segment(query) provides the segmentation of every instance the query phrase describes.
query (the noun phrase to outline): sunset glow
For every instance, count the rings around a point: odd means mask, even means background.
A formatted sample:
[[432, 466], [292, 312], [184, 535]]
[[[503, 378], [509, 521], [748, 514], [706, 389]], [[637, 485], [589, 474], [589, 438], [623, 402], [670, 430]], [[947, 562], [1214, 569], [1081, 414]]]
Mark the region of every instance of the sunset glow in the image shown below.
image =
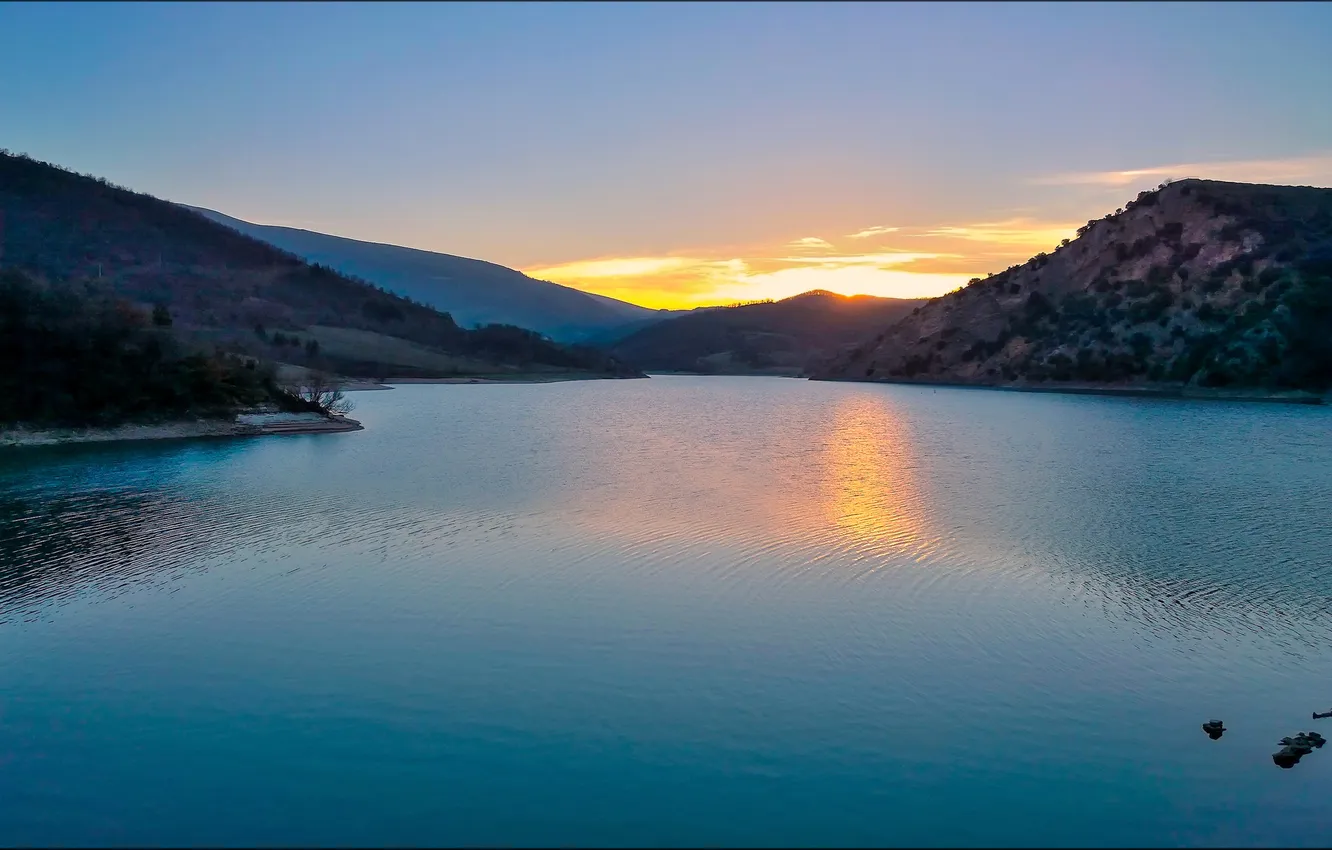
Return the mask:
[[1031, 214], [998, 216], [979, 221], [925, 225], [870, 225], [838, 235], [809, 228], [805, 235], [737, 250], [697, 248], [666, 256], [604, 257], [532, 266], [523, 270], [531, 276], [650, 307], [674, 309], [766, 299], [780, 299], [818, 288], [841, 294], [907, 298], [934, 297], [963, 286], [972, 278], [998, 272], [1075, 237], [1077, 228], [1088, 220], [1098, 218], [1159, 181], [1194, 176], [1225, 181], [1332, 184], [1332, 153], [1282, 159], [1231, 161], [1154, 166], [1121, 171], [1054, 174], [1025, 180], [1030, 187], [1091, 188], [1095, 193], [1078, 197], [1078, 215], [1051, 221]]
[[[57, 4], [12, 4], [0, 9], [0, 31], [25, 33], [4, 56], [3, 144], [168, 199], [216, 210], [240, 219], [490, 261], [540, 278], [650, 307], [676, 308], [783, 297], [811, 289], [899, 297], [934, 296], [1032, 257], [1164, 180], [1187, 177], [1324, 186], [1332, 183], [1325, 4], [1189, 4], [1071, 4], [972, 4], [962, 16], [947, 4]], [[75, 9], [89, 44], [54, 53], [44, 46], [68, 38]], [[347, 62], [347, 43], [360, 43], [363, 59]]]
[[778, 300], [818, 288], [842, 294], [905, 298], [934, 297], [965, 285], [968, 280], [1022, 261], [1073, 236], [1077, 224], [1014, 219], [1008, 221], [932, 227], [871, 227], [843, 236], [806, 236], [769, 247], [760, 246], [725, 256], [698, 249], [679, 256], [643, 257], [605, 257], [524, 269], [528, 275], [649, 307], [674, 309], [766, 299]]

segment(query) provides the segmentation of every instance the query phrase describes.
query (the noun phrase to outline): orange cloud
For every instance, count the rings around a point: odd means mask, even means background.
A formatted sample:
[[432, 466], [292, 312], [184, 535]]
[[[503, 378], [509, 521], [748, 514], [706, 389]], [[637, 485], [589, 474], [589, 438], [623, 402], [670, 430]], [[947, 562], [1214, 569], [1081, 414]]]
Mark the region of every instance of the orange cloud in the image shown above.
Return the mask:
[[1037, 177], [1032, 182], [1039, 185], [1098, 185], [1108, 187], [1122, 187], [1137, 183], [1192, 177], [1242, 182], [1275, 183], [1296, 183], [1327, 185], [1332, 182], [1332, 151], [1306, 156], [1267, 160], [1224, 161], [1208, 163], [1190, 163], [1151, 167], [1131, 170], [1069, 173]]
[[841, 251], [821, 237], [804, 237], [785, 244], [785, 250], [727, 249], [729, 256], [717, 256], [710, 251], [694, 250], [675, 255], [635, 257], [606, 257], [527, 269], [532, 276], [654, 308], [681, 308], [764, 299], [780, 299], [819, 288], [847, 295], [865, 294], [889, 297], [934, 297], [965, 285], [969, 279], [1021, 262], [1075, 234], [1076, 225], [1021, 218], [971, 224], [924, 227], [868, 228], [845, 238], [859, 238], [892, 233], [896, 245], [863, 252]]
[[814, 289], [824, 289], [845, 294], [867, 294], [891, 297], [925, 297], [945, 292], [965, 283], [972, 274], [924, 272], [906, 268], [919, 261], [942, 256], [934, 253], [906, 252], [883, 252], [859, 255], [753, 257], [746, 259], [703, 259], [695, 257], [608, 258], [526, 270], [527, 275], [656, 308], [678, 308], [770, 298], [780, 299]]
[[682, 257], [639, 257], [635, 258], [606, 258], [573, 262], [525, 272], [530, 276], [541, 279], [563, 277], [580, 279], [595, 278], [617, 278], [655, 275], [706, 264], [706, 261]]
[[901, 229], [897, 227], [873, 226], [851, 234], [848, 234], [846, 238], [859, 239], [896, 232]]
[[1062, 239], [1075, 237], [1077, 224], [1055, 223], [1045, 223], [1022, 218], [1017, 218], [1005, 221], [956, 226], [937, 227], [926, 231], [923, 235], [933, 237], [948, 237], [975, 242], [988, 243], [997, 246], [1026, 246], [1040, 250], [1059, 243]]
[[818, 237], [804, 237], [790, 242], [790, 246], [802, 249], [831, 249], [835, 246], [823, 239]]
[[523, 272], [531, 277], [550, 281], [653, 308], [673, 308], [698, 306], [717, 303], [715, 292], [749, 270], [745, 261], [738, 259], [712, 259], [689, 256], [663, 256], [657, 257], [602, 258], [528, 269]]

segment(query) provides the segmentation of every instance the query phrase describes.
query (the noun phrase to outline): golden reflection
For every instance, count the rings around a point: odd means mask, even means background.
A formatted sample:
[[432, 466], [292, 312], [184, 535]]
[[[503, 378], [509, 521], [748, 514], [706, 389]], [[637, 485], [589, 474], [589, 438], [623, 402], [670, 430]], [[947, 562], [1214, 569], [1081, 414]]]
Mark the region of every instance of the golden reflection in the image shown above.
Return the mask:
[[912, 431], [905, 417], [885, 398], [859, 395], [843, 399], [835, 409], [833, 425], [823, 456], [825, 520], [859, 543], [870, 543], [915, 551], [922, 559], [933, 546], [933, 537], [928, 529], [925, 499], [921, 491]]
[[[635, 414], [581, 434], [561, 452], [569, 456], [598, 458], [584, 481], [557, 496], [566, 527], [652, 562], [669, 563], [677, 572], [707, 565], [698, 552], [743, 552], [739, 568], [772, 569], [798, 561], [842, 563], [855, 572], [886, 555], [922, 560], [938, 554], [939, 535], [922, 481], [916, 431], [904, 410], [875, 392], [836, 394], [822, 407], [799, 393], [786, 394], [775, 380], [771, 386], [733, 387], [747, 413], [737, 414], [720, 405], [663, 406], [659, 415]], [[743, 428], [717, 425], [740, 415]], [[663, 394], [673, 391], [672, 378], [661, 379]]]

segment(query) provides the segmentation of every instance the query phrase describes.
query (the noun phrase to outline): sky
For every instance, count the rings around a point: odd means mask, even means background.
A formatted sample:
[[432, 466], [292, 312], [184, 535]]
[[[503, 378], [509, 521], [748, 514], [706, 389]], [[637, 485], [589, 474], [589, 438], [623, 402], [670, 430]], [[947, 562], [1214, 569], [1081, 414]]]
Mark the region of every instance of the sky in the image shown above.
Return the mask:
[[932, 296], [1031, 257], [1165, 179], [1189, 176], [1332, 187], [1332, 3], [311, 3], [5, 3], [0, 3], [0, 146], [156, 195], [245, 219], [489, 260], [539, 277], [653, 307], [677, 308], [788, 296], [812, 289], [902, 297]]

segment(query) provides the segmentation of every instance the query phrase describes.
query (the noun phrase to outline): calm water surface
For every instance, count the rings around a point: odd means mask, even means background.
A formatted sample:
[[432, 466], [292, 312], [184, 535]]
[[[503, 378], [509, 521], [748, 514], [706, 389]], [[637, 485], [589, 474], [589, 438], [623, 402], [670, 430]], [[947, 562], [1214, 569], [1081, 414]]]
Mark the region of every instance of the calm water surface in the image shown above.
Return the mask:
[[[1325, 844], [1332, 833], [1332, 748], [1281, 771], [1270, 760], [1277, 738], [1313, 727], [1310, 711], [1332, 709], [1332, 409], [809, 383], [784, 378], [676, 378], [516, 386], [412, 386], [355, 396], [366, 432], [256, 440], [34, 450], [0, 454], [0, 843], [7, 844], [1039, 844]], [[1231, 730], [1213, 743], [1198, 725], [1220, 716]]]

